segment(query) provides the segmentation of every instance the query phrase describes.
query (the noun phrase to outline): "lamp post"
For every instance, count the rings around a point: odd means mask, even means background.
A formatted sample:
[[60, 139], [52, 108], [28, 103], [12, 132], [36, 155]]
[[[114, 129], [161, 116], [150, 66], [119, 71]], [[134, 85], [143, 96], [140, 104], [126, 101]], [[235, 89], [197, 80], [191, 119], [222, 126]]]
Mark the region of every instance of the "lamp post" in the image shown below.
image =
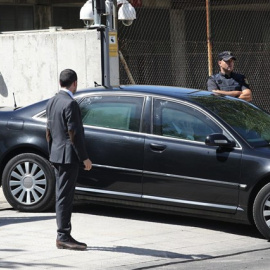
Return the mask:
[[[102, 85], [106, 87], [114, 86], [119, 85], [119, 66], [118, 43], [116, 21], [115, 19], [116, 15], [117, 5], [121, 5], [118, 11], [118, 19], [122, 21], [124, 25], [129, 26], [131, 25], [134, 19], [136, 19], [136, 13], [134, 7], [126, 0], [88, 0], [80, 10], [80, 17], [84, 22], [87, 29], [96, 29], [100, 34], [101, 46], [102, 80]], [[101, 25], [101, 16], [106, 16], [106, 25]]]

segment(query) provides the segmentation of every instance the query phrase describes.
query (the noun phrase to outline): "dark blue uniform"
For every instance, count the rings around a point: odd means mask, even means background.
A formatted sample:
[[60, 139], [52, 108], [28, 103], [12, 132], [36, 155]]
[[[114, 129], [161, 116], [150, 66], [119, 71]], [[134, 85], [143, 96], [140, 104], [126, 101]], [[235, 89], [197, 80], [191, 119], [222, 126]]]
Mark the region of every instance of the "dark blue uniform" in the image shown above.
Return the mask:
[[216, 90], [231, 91], [237, 90], [238, 91], [242, 91], [246, 89], [250, 89], [250, 87], [246, 78], [244, 75], [232, 72], [231, 72], [230, 76], [223, 74], [220, 72], [216, 74], [209, 77], [207, 83], [208, 91]]

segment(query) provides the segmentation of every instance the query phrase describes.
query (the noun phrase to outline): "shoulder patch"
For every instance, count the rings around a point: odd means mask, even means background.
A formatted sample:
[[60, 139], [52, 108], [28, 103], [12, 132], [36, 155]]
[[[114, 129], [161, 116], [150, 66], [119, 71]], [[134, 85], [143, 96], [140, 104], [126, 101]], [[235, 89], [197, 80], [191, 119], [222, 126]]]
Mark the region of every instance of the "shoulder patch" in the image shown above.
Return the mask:
[[245, 84], [249, 84], [248, 80], [245, 78], [244, 79]]

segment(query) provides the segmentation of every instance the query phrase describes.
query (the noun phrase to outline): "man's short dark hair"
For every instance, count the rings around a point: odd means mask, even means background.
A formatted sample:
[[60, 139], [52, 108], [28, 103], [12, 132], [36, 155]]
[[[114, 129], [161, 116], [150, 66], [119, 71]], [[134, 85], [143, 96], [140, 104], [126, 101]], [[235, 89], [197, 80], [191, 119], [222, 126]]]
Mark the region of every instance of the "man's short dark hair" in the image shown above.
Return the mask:
[[60, 77], [59, 82], [60, 80], [60, 86], [62, 87], [66, 87], [66, 88], [70, 87], [73, 82], [77, 81], [77, 75], [75, 71], [70, 69], [66, 69], [64, 70], [60, 73]]

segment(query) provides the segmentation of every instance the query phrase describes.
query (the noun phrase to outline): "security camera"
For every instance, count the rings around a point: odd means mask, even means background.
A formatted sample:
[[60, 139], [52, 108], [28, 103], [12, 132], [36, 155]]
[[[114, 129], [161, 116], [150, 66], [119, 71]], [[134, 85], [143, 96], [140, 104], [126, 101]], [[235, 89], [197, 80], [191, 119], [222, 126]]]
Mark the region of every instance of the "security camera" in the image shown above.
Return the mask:
[[123, 21], [121, 22], [126, 26], [130, 26], [133, 22], [134, 19], [136, 19], [136, 12], [133, 6], [126, 0], [118, 0], [117, 4], [121, 4], [123, 5], [119, 8], [118, 15], [118, 19]]
[[90, 20], [86, 19], [88, 20], [83, 20], [84, 23], [86, 28], [90, 28], [90, 26], [94, 24], [94, 20]]
[[80, 11], [80, 19], [84, 21], [84, 23], [88, 29], [93, 23], [94, 25], [94, 20], [93, 9], [92, 0], [88, 0], [83, 6]]
[[133, 20], [122, 20], [123, 25], [128, 26], [130, 26], [133, 22]]

